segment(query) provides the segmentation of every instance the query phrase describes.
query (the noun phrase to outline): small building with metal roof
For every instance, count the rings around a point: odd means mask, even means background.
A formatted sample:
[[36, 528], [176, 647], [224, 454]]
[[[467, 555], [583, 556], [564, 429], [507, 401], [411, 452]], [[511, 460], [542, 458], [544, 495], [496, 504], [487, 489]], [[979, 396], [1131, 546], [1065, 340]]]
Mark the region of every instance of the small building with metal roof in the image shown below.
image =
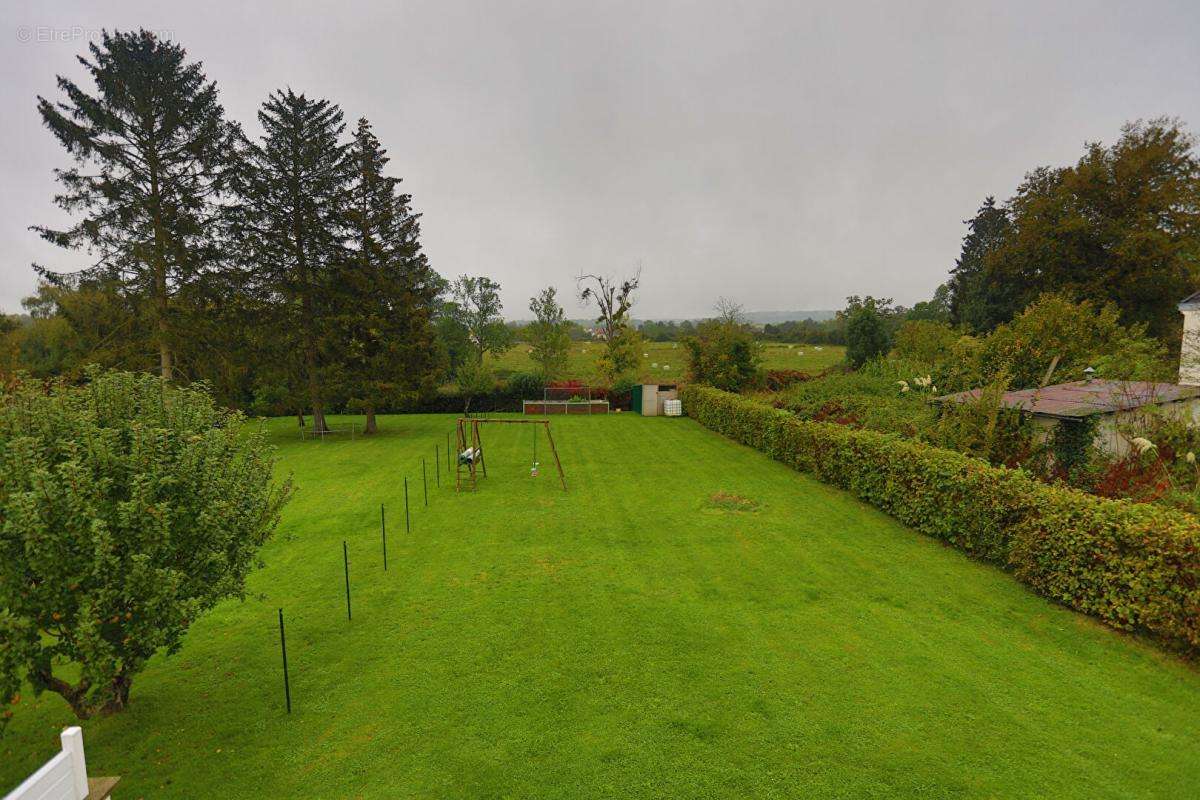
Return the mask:
[[[1030, 416], [1035, 424], [1049, 433], [1054, 425], [1078, 423], [1088, 418], [1098, 417], [1094, 444], [1118, 456], [1126, 455], [1132, 447], [1122, 430], [1136, 425], [1140, 414], [1145, 414], [1148, 407], [1156, 407], [1162, 412], [1193, 420], [1200, 419], [1200, 386], [1150, 382], [1089, 379], [1037, 388], [1010, 391], [1003, 394], [1000, 401], [1001, 407], [1019, 411]], [[935, 398], [934, 402], [940, 404], [978, 400], [983, 390], [976, 389]]]

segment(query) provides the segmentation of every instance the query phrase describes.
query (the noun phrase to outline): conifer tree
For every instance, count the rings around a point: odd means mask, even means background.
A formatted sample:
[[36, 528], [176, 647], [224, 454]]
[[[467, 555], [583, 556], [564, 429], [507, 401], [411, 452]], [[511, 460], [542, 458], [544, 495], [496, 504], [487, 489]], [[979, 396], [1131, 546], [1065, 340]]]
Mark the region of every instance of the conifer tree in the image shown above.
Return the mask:
[[997, 205], [993, 196], [987, 196], [974, 218], [965, 222], [970, 232], [964, 237], [960, 256], [951, 272], [949, 306], [950, 322], [975, 331], [987, 331], [1005, 319], [996, 319], [996, 287], [988, 287], [985, 260], [1002, 245], [1011, 228], [1011, 222], [1006, 208]]
[[350, 149], [355, 172], [349, 210], [352, 257], [348, 262], [343, 287], [349, 293], [343, 315], [347, 351], [346, 368], [347, 394], [361, 405], [366, 415], [365, 433], [377, 431], [376, 410], [402, 394], [431, 390], [436, 365], [432, 317], [441, 282], [428, 265], [419, 243], [419, 215], [410, 211], [411, 196], [399, 192], [400, 179], [383, 174], [389, 159], [366, 118], [360, 120]]
[[[290, 367], [280, 372], [299, 378], [312, 410], [314, 430], [327, 431], [324, 414], [328, 384], [337, 380], [337, 365], [345, 355], [339, 324], [347, 292], [342, 283], [350, 256], [346, 244], [351, 232], [350, 205], [355, 166], [348, 147], [339, 141], [345, 127], [341, 108], [326, 100], [314, 100], [288, 89], [273, 92], [257, 114], [264, 133], [259, 143], [243, 141], [241, 163], [235, 180], [240, 202], [230, 212], [230, 234], [242, 243], [240, 258], [249, 275], [245, 285], [254, 293], [277, 340], [285, 342]], [[297, 395], [302, 387], [290, 387]]]
[[161, 376], [171, 379], [175, 371], [173, 352], [184, 336], [187, 315], [176, 299], [191, 285], [204, 279], [217, 263], [218, 249], [210, 233], [237, 128], [225, 120], [215, 84], [207, 79], [200, 62], [187, 62], [183, 47], [143, 31], [103, 33], [100, 42], [89, 45], [91, 57], [78, 58], [95, 85], [94, 94], [62, 75], [56, 81], [66, 98], [56, 103], [39, 96], [38, 110], [45, 125], [73, 157], [76, 165], [54, 173], [65, 190], [54, 199], [59, 207], [77, 216], [77, 221], [65, 230], [34, 226], [44, 239], [68, 249], [87, 248], [97, 262], [82, 274], [65, 277], [37, 267], [45, 278], [62, 285], [95, 278], [118, 286], [131, 302], [147, 306], [152, 330], [138, 332], [158, 350]]

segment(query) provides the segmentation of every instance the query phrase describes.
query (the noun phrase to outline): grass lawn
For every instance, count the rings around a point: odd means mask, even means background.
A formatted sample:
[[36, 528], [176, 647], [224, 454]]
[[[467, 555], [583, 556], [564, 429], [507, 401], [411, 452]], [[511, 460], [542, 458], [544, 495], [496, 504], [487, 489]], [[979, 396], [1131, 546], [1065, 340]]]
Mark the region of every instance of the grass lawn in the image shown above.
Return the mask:
[[[376, 440], [299, 442], [291, 420], [274, 420], [285, 468], [293, 473], [299, 490], [244, 602], [225, 603], [194, 626], [180, 655], [157, 659], [135, 682], [128, 712], [83, 723], [91, 772], [124, 775], [123, 798], [683, 797], [921, 797], [1182, 798], [1200, 794], [1200, 672], [1033, 595], [1002, 573], [921, 536], [843, 494], [683, 420], [622, 415], [552, 421], [571, 491], [562, 494], [541, 445], [542, 476], [529, 477], [531, 430], [521, 425], [485, 427], [491, 475], [474, 495], [432, 486], [433, 454], [451, 428], [450, 416], [388, 417]], [[23, 701], [0, 749], [0, 791], [5, 791], [56, 751], [58, 730], [73, 721], [61, 698], [48, 694]], [[294, 714], [284, 715], [276, 608], [287, 614]], [[381, 570], [378, 503], [388, 504], [390, 571]], [[342, 540], [349, 542], [354, 621], [345, 619]], [[420, 458], [430, 457], [430, 506], [422, 506]], [[414, 501], [411, 535], [404, 535], [403, 477]]]
[[[768, 369], [794, 369], [815, 373], [843, 361], [845, 348], [841, 346], [765, 343], [763, 353], [763, 368]], [[641, 362], [637, 377], [644, 382], [671, 382], [683, 379], [687, 366], [686, 350], [682, 344], [645, 342], [641, 349]], [[599, 383], [600, 379], [595, 365], [603, 345], [593, 342], [571, 342], [567, 372], [571, 378]], [[528, 344], [519, 343], [499, 358], [489, 358], [489, 362], [498, 378], [504, 378], [515, 372], [532, 372], [535, 368], [529, 357]]]

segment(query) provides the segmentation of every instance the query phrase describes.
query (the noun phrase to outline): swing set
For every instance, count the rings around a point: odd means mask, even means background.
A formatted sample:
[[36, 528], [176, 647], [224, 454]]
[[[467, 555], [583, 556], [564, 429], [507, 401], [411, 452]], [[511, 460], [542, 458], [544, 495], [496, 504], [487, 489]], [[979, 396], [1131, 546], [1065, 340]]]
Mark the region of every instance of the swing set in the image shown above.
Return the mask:
[[[462, 491], [464, 486], [472, 491], [476, 489], [478, 477], [487, 477], [480, 426], [486, 424], [540, 425], [544, 427], [563, 490], [567, 491], [564, 472], [551, 433], [549, 420], [521, 419], [502, 419], [458, 418], [457, 426], [456, 491]], [[537, 430], [534, 428], [533, 445], [533, 459], [530, 476], [536, 477], [538, 473], [537, 450]], [[468, 423], [470, 430], [468, 442]]]

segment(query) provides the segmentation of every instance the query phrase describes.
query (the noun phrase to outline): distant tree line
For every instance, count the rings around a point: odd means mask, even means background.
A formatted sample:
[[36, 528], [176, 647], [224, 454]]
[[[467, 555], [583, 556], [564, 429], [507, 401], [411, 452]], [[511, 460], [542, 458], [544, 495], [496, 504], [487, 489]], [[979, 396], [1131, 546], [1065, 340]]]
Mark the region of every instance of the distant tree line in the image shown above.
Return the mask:
[[571, 340], [599, 338], [601, 367], [610, 383], [626, 379], [637, 363], [640, 338], [629, 317], [640, 277], [578, 276], [578, 300], [597, 314], [590, 331], [567, 319], [553, 286], [530, 299], [535, 322], [519, 327], [504, 323], [499, 284], [483, 274], [447, 280], [434, 271], [420, 245], [420, 215], [390, 169], [388, 153], [366, 117], [349, 130], [340, 106], [287, 88], [272, 92], [256, 114], [261, 134], [253, 138], [223, 112], [217, 87], [179, 45], [144, 31], [104, 33], [80, 61], [91, 81], [84, 86], [60, 75], [58, 99], [37, 98], [41, 119], [72, 160], [55, 174], [61, 188], [54, 200], [71, 218], [66, 228], [34, 227], [46, 241], [88, 255], [88, 267], [65, 274], [34, 264], [41, 280], [22, 317], [0, 315], [0, 373], [81, 379], [88, 364], [157, 373], [174, 383], [204, 382], [220, 404], [263, 414], [293, 413], [323, 431], [328, 409], [362, 411], [367, 434], [375, 431], [377, 410], [405, 406], [447, 384], [469, 397], [496, 387], [486, 356], [500, 356], [519, 339], [529, 343], [538, 382], [562, 377]]
[[449, 284], [432, 270], [420, 246], [420, 217], [388, 168], [388, 154], [365, 117], [348, 133], [342, 110], [335, 103], [286, 89], [271, 93], [257, 113], [262, 135], [252, 138], [224, 114], [217, 87], [182, 47], [146, 31], [105, 33], [81, 61], [92, 86], [58, 77], [59, 99], [37, 98], [42, 121], [73, 159], [70, 166], [55, 171], [61, 190], [54, 200], [72, 219], [67, 228], [35, 227], [46, 241], [90, 255], [91, 265], [78, 272], [60, 273], [35, 265], [42, 281], [37, 293], [24, 303], [30, 318], [18, 327], [10, 319], [4, 367], [48, 375], [80, 373], [86, 363], [158, 372], [170, 381], [206, 381], [222, 404], [275, 412], [309, 412], [320, 430], [328, 406], [354, 406], [367, 413], [367, 431], [374, 431], [374, 412], [396, 394], [427, 391], [450, 356], [436, 336], [435, 321], [447, 311], [439, 302]]

